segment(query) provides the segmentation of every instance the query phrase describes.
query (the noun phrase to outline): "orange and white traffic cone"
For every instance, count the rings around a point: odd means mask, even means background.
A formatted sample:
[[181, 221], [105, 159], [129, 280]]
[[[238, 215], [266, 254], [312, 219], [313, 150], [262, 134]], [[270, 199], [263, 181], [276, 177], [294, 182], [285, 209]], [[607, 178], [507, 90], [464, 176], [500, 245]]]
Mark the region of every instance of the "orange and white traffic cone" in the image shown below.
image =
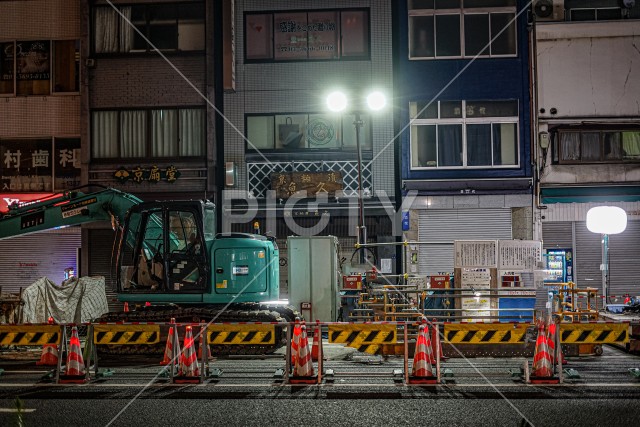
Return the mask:
[[433, 358], [432, 347], [429, 336], [429, 333], [426, 325], [420, 325], [415, 350], [411, 376], [409, 376], [409, 384], [433, 384], [437, 383], [437, 377], [434, 376], [432, 362]]
[[539, 322], [538, 327], [538, 336], [536, 342], [536, 348], [533, 363], [532, 374], [530, 379], [531, 383], [543, 384], [546, 383], [557, 383], [558, 379], [553, 377], [553, 359], [549, 351], [547, 340], [545, 333], [545, 326], [544, 322]]
[[297, 356], [293, 374], [289, 379], [289, 383], [313, 384], [317, 382], [317, 378], [314, 374], [314, 368], [312, 363], [307, 334], [304, 322], [300, 327], [300, 335], [298, 355]]
[[[165, 348], [163, 359], [159, 364], [165, 366], [170, 364], [173, 357], [174, 328], [170, 326], [168, 336]], [[181, 350], [180, 351], [179, 340], [174, 340], [177, 344], [176, 354], [180, 354]]]
[[[42, 366], [57, 366], [58, 362], [59, 353], [58, 352], [58, 346], [55, 344], [44, 344], [42, 349], [41, 358], [35, 365]], [[48, 324], [54, 324], [54, 319], [50, 316], [48, 320]]]
[[[178, 376], [186, 377], [183, 380], [176, 379], [177, 382], [199, 382], [200, 371], [196, 354], [192, 330], [192, 326], [186, 326], [186, 329], [184, 341], [184, 349], [181, 356]], [[195, 380], [197, 376], [197, 381]]]
[[316, 325], [314, 332], [312, 347], [311, 352], [311, 356], [313, 361], [318, 361], [319, 351], [320, 329], [320, 325]]
[[296, 317], [292, 336], [291, 347], [291, 364], [292, 370], [295, 366], [298, 352], [300, 335], [301, 331], [300, 322], [300, 318]]
[[[548, 348], [551, 355], [554, 366], [557, 362], [555, 358], [555, 345], [557, 329], [557, 324], [552, 321], [548, 328], [547, 334], [547, 338]], [[562, 352], [562, 347], [559, 341], [559, 352], [561, 360], [563, 365], [567, 365], [567, 361]]]
[[78, 330], [76, 326], [73, 326], [71, 336], [69, 342], [69, 348], [67, 358], [65, 375], [60, 375], [60, 383], [84, 383], [86, 380], [86, 370], [80, 346], [80, 342], [78, 334]]

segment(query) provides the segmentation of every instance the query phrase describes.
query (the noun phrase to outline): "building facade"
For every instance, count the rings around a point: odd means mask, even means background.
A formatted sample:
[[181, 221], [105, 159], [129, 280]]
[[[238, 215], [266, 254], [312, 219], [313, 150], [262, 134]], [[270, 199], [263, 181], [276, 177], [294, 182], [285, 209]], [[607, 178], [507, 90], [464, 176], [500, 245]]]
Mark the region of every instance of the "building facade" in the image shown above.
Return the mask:
[[407, 261], [409, 273], [427, 275], [453, 271], [453, 240], [532, 238], [532, 179], [530, 141], [528, 2], [523, 0], [437, 1], [408, 0], [398, 2], [395, 17], [397, 40], [395, 55], [396, 132], [401, 150], [401, 178], [405, 203], [403, 207], [405, 239], [422, 242], [410, 248]]
[[[360, 102], [373, 89], [383, 92], [392, 105], [391, 2], [380, 0], [354, 1], [272, 1], [236, 0], [234, 9], [235, 59], [234, 87], [226, 90], [224, 97], [224, 139], [225, 161], [236, 176], [228, 182], [227, 226], [233, 230], [251, 231], [252, 219], [258, 219], [262, 230], [276, 236], [281, 249], [281, 272], [284, 281], [287, 272], [286, 237], [290, 235], [319, 234], [339, 236], [346, 257], [350, 257], [356, 240], [359, 179], [362, 183], [364, 220], [369, 242], [391, 238], [391, 221], [385, 208], [392, 209], [394, 202], [393, 108], [388, 107], [379, 114], [370, 113]], [[331, 113], [326, 106], [326, 95], [335, 90], [345, 91], [353, 108], [342, 114]], [[355, 127], [356, 113], [360, 113], [361, 122]], [[304, 198], [298, 190], [307, 191]], [[361, 155], [358, 162], [358, 141]]]
[[[58, 192], [78, 186], [81, 182], [82, 146], [80, 66], [81, 32], [81, 12], [79, 2], [37, 0], [33, 1], [0, 1], [0, 118], [0, 211], [5, 211], [10, 204], [40, 200]], [[58, 283], [65, 279], [65, 270], [78, 271], [80, 232], [79, 228], [70, 228], [17, 237], [0, 242], [0, 285], [4, 292], [16, 292], [44, 276]]]
[[[640, 67], [637, 62], [640, 33], [640, 5], [629, 2], [584, 0], [580, 1], [553, 1], [553, 14], [543, 13], [534, 5], [537, 18], [532, 34], [535, 55], [533, 64], [535, 96], [535, 157], [537, 180], [535, 206], [536, 237], [543, 240], [545, 249], [568, 249], [573, 251], [573, 263], [570, 278], [581, 287], [591, 287], [602, 291], [604, 282], [608, 285], [609, 302], [623, 302], [625, 294], [640, 295], [634, 269], [640, 256], [638, 245], [640, 238], [640, 110], [638, 103], [640, 88], [636, 83], [640, 77]], [[622, 207], [628, 214], [628, 227], [623, 233], [609, 236], [609, 275], [602, 268], [602, 236], [590, 232], [586, 225], [586, 215], [590, 207], [608, 205]]]

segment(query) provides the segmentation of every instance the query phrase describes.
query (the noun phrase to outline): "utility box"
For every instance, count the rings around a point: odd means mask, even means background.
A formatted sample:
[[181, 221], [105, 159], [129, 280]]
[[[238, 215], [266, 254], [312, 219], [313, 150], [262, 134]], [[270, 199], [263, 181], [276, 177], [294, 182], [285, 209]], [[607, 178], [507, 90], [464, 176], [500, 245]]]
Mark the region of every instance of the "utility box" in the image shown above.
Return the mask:
[[311, 237], [291, 236], [287, 238], [288, 261], [289, 299], [290, 305], [301, 311], [307, 321], [319, 320], [324, 322], [336, 321], [340, 304], [339, 291], [339, 280], [341, 276], [339, 265], [339, 244], [336, 236], [315, 236]]

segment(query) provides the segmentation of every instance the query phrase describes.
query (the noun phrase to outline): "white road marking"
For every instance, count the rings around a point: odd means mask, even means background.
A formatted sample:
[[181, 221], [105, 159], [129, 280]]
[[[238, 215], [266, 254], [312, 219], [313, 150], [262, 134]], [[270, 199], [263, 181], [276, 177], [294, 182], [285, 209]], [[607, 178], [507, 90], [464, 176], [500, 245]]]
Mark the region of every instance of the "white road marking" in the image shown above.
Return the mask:
[[[19, 409], [15, 408], [0, 408], [0, 413], [17, 413]], [[35, 409], [31, 408], [23, 408], [25, 409], [21, 409], [20, 412], [25, 413], [31, 413], [35, 411]]]

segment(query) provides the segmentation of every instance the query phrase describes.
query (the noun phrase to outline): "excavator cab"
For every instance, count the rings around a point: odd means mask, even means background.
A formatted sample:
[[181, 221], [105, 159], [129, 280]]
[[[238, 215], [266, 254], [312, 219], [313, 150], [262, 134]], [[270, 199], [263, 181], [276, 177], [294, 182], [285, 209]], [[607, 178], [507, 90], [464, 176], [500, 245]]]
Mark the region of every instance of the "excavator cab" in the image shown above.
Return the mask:
[[119, 265], [118, 278], [119, 292], [128, 293], [193, 293], [202, 294], [208, 290], [210, 273], [205, 236], [204, 221], [205, 216], [203, 202], [157, 202], [145, 203], [132, 207], [126, 220], [119, 255]]

